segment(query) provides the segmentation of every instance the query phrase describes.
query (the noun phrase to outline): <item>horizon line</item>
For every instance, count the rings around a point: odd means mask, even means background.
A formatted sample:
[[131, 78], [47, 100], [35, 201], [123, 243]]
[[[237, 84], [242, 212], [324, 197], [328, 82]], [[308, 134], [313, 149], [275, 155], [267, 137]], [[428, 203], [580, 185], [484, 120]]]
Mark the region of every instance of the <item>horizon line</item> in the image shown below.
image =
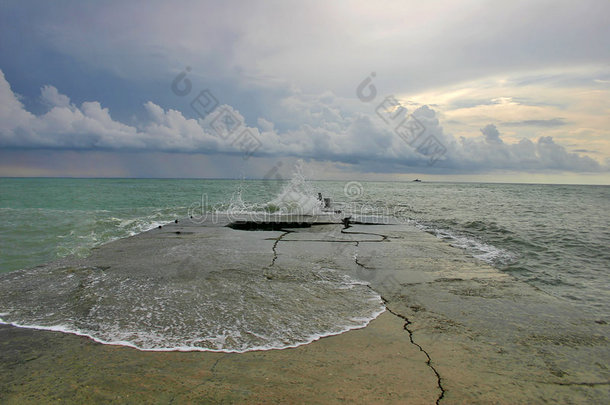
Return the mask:
[[[201, 178], [193, 177], [108, 177], [64, 176], [0, 176], [0, 179], [61, 179], [84, 180], [211, 180], [234, 181], [275, 181], [279, 182], [288, 181], [292, 178], [281, 179], [247, 178], [199, 177]], [[521, 182], [499, 181], [470, 181], [462, 180], [458, 181], [444, 180], [422, 180], [418, 177], [412, 180], [377, 180], [331, 179], [307, 179], [307, 181], [328, 182], [343, 182], [356, 181], [368, 183], [430, 183], [471, 184], [494, 184], [529, 185], [542, 185], [595, 186], [610, 186], [610, 183], [604, 184], [580, 183], [559, 183]], [[415, 182], [418, 178], [422, 182]]]

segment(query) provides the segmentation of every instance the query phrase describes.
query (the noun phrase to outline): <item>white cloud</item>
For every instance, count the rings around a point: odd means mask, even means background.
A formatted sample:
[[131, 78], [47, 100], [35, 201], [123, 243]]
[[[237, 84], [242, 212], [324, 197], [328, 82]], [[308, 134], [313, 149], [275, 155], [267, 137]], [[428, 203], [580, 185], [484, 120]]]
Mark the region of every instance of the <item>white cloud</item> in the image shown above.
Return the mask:
[[9, 84], [4, 77], [4, 73], [0, 69], [0, 130], [3, 137], [15, 136], [12, 132], [14, 128], [31, 126], [31, 122], [35, 119], [34, 115], [26, 111], [23, 105], [12, 91]]
[[[41, 91], [50, 108], [47, 113], [36, 116], [25, 110], [0, 71], [0, 94], [1, 110], [0, 145], [9, 148], [34, 148], [100, 150], [135, 150], [188, 153], [225, 154], [241, 154], [237, 136], [246, 131], [261, 142], [262, 146], [256, 153], [261, 156], [293, 156], [325, 161], [348, 163], [364, 167], [372, 165], [379, 171], [395, 172], [416, 167], [426, 169], [431, 156], [414, 144], [408, 144], [394, 131], [394, 127], [385, 123], [373, 113], [367, 115], [357, 111], [347, 112], [340, 108], [332, 94], [316, 96], [296, 93], [285, 99], [283, 108], [290, 121], [302, 123], [281, 132], [277, 130], [275, 124], [267, 119], [258, 118], [258, 127], [247, 127], [243, 116], [231, 106], [222, 105], [203, 119], [186, 118], [182, 112], [172, 109], [166, 110], [151, 101], [144, 104], [149, 119], [137, 126], [127, 125], [113, 119], [109, 111], [96, 101], [82, 103], [79, 107], [71, 104], [69, 98], [50, 85], [43, 87]], [[514, 170], [533, 171], [560, 170], [580, 172], [607, 170], [593, 159], [569, 152], [550, 137], [540, 137], [536, 143], [524, 138], [515, 143], [505, 143], [495, 125], [487, 125], [481, 130], [482, 136], [457, 139], [444, 131], [434, 110], [425, 105], [412, 112], [423, 126], [423, 132], [419, 140], [436, 139], [446, 151], [436, 164], [436, 169], [448, 172], [483, 172], [493, 170]], [[222, 115], [227, 113], [237, 125], [235, 131], [216, 133], [215, 128]], [[406, 114], [407, 110], [403, 108], [400, 113]]]
[[60, 94], [54, 86], [46, 85], [41, 88], [41, 97], [44, 103], [51, 107], [68, 107], [70, 104], [70, 99], [65, 95]]

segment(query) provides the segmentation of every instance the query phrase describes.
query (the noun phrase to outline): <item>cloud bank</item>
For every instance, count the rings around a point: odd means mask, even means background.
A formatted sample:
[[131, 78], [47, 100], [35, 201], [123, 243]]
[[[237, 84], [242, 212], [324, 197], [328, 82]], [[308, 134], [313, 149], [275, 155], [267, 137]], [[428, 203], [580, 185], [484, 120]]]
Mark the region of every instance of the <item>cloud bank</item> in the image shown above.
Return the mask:
[[[109, 110], [96, 101], [86, 101], [77, 106], [69, 98], [50, 85], [42, 86], [40, 100], [49, 110], [38, 115], [29, 112], [14, 92], [0, 69], [0, 147], [12, 149], [41, 149], [139, 151], [215, 154], [243, 154], [233, 137], [223, 136], [214, 127], [221, 111], [225, 111], [241, 123], [241, 127], [261, 143], [254, 156], [285, 156], [352, 164], [356, 169], [392, 173], [416, 168], [423, 172], [476, 173], [503, 170], [539, 172], [549, 171], [594, 172], [608, 171], [608, 167], [589, 157], [569, 152], [549, 136], [542, 136], [533, 141], [525, 137], [515, 143], [506, 143], [495, 125], [491, 124], [481, 129], [481, 135], [473, 137], [456, 137], [444, 132], [435, 111], [426, 105], [418, 108], [411, 113], [423, 126], [422, 139], [432, 137], [442, 144], [444, 152], [432, 166], [428, 154], [408, 143], [396, 133], [395, 128], [377, 117], [372, 106], [370, 113], [359, 111], [346, 111], [332, 94], [306, 95], [296, 92], [282, 100], [283, 113], [296, 123], [292, 128], [279, 131], [274, 123], [262, 117], [257, 120], [256, 126], [248, 126], [240, 112], [228, 105], [222, 105], [205, 117], [187, 118], [182, 112], [172, 109], [165, 109], [151, 101], [144, 103], [147, 120], [129, 125], [113, 119]], [[407, 110], [402, 106], [400, 113], [406, 116]]]

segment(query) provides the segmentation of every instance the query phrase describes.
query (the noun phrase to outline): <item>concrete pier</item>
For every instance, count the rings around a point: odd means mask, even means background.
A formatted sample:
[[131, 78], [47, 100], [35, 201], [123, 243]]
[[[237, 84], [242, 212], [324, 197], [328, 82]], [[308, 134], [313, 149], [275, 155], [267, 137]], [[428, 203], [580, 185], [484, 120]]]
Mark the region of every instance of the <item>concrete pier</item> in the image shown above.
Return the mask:
[[[55, 278], [73, 268], [74, 277], [85, 279], [86, 269], [135, 278], [141, 277], [188, 285], [217, 271], [261, 268], [261, 282], [288, 276], [291, 269], [335, 268], [355, 279], [366, 281], [371, 289], [380, 294], [387, 310], [364, 328], [324, 338], [296, 348], [238, 353], [188, 352], [147, 352], [128, 347], [99, 344], [83, 336], [0, 325], [0, 402], [17, 404], [56, 401], [66, 402], [169, 403], [199, 402], [206, 403], [336, 403], [348, 401], [358, 403], [606, 403], [610, 400], [609, 329], [603, 321], [588, 318], [567, 303], [496, 270], [412, 226], [378, 218], [351, 218], [347, 225], [340, 213], [311, 217], [270, 216], [253, 219], [247, 216], [183, 219], [133, 237], [102, 245], [84, 259], [68, 258], [46, 265], [45, 274]], [[5, 274], [0, 277], [4, 289], [0, 304], [0, 313], [17, 297], [4, 294], [17, 276], [40, 280], [34, 268], [22, 274]], [[44, 293], [44, 282], [32, 282], [24, 293]], [[75, 311], [89, 311], [87, 300], [81, 300]], [[75, 282], [74, 295], [83, 287]]]

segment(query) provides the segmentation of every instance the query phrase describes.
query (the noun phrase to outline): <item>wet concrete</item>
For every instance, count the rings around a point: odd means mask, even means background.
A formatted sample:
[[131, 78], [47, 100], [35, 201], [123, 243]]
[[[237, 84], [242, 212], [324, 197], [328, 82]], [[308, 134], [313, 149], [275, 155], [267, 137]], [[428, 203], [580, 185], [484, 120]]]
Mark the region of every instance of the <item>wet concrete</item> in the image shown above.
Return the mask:
[[125, 347], [96, 344], [89, 339], [62, 333], [0, 326], [0, 399], [5, 403], [71, 402], [162, 403], [222, 403], [241, 402], [264, 403], [332, 403], [336, 402], [379, 403], [605, 403], [610, 402], [609, 327], [605, 320], [588, 318], [566, 303], [477, 261], [432, 236], [404, 224], [375, 224], [376, 219], [354, 218], [347, 229], [338, 215], [313, 218], [264, 218], [277, 224], [258, 231], [231, 229], [224, 225], [248, 218], [209, 218], [202, 224], [186, 220], [102, 246], [85, 259], [63, 259], [59, 265], [84, 265], [149, 274], [160, 273], [188, 278], [190, 272], [214, 271], [216, 261], [234, 267], [266, 263], [266, 277], [284, 277], [286, 273], [277, 271], [308, 265], [333, 267], [370, 283], [370, 287], [381, 294], [388, 309], [368, 326], [296, 348], [243, 353], [175, 352], [144, 352]]

